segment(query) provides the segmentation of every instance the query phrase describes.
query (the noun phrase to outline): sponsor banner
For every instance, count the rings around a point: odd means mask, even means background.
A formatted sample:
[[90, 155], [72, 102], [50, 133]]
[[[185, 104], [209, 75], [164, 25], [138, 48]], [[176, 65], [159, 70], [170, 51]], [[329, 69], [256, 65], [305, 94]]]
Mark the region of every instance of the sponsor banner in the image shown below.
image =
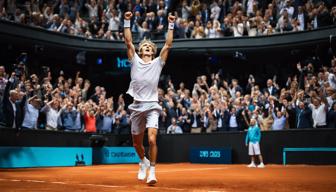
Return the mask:
[[230, 164], [232, 163], [231, 152], [231, 148], [223, 148], [205, 147], [194, 147], [190, 149], [189, 155], [189, 159], [191, 163], [200, 163], [219, 164]]
[[134, 148], [132, 147], [103, 147], [101, 148], [94, 148], [93, 151], [93, 163], [96, 164], [114, 164], [133, 163], [138, 163], [140, 160]]
[[92, 148], [88, 147], [0, 147], [0, 168], [11, 168], [34, 167], [39, 167], [62, 166], [90, 165], [92, 165]]

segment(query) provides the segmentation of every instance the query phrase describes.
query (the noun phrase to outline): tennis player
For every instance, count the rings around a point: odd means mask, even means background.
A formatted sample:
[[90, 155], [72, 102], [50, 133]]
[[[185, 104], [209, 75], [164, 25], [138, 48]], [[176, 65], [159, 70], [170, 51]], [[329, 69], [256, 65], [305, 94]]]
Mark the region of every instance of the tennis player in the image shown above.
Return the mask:
[[[139, 164], [138, 179], [143, 181], [146, 177], [148, 167], [149, 169], [149, 174], [147, 178], [147, 184], [154, 185], [157, 181], [155, 174], [155, 165], [157, 157], [157, 149], [156, 140], [158, 129], [158, 120], [160, 112], [162, 109], [158, 102], [158, 84], [161, 71], [167, 59], [169, 50], [172, 46], [175, 17], [171, 15], [168, 18], [168, 30], [165, 43], [158, 57], [155, 58], [157, 50], [157, 46], [149, 40], [145, 39], [140, 42], [137, 52], [132, 42], [132, 34], [130, 28], [130, 21], [133, 15], [130, 11], [124, 14], [124, 37], [127, 48], [127, 52], [128, 58], [131, 64], [131, 81], [127, 93], [133, 97], [134, 102], [128, 107], [131, 111], [131, 130], [133, 142], [133, 145], [137, 153], [141, 160]], [[148, 129], [149, 153], [149, 160], [146, 158], [143, 143], [145, 129]]]

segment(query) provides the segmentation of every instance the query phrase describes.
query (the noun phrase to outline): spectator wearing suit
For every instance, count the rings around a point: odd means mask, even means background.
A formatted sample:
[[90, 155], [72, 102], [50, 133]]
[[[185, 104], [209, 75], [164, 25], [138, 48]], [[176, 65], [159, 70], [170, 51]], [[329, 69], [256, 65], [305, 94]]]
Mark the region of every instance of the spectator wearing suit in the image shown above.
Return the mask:
[[264, 89], [264, 92], [268, 92], [268, 94], [273, 96], [277, 95], [278, 91], [278, 87], [273, 80], [269, 79], [268, 79], [266, 85], [267, 83], [267, 88]]
[[332, 105], [330, 110], [328, 111], [327, 116], [327, 123], [328, 121], [327, 127], [330, 128], [336, 128], [336, 100]]
[[232, 107], [230, 111], [230, 112], [228, 120], [227, 124], [228, 122], [229, 131], [237, 131], [241, 129], [240, 126], [241, 128], [240, 111], [241, 110], [237, 110], [236, 107]]
[[25, 95], [21, 100], [20, 97], [20, 93], [16, 90], [11, 90], [13, 87], [14, 78], [16, 78], [14, 73], [12, 73], [11, 77], [8, 82], [5, 89], [4, 93], [3, 104], [3, 110], [5, 123], [7, 127], [16, 128], [16, 129], [20, 129], [22, 124], [24, 112], [23, 110], [26, 99]]
[[229, 111], [227, 109], [226, 103], [224, 107], [223, 105], [221, 108], [218, 106], [216, 106], [215, 110], [213, 112], [214, 117], [217, 119], [217, 130], [220, 132], [226, 131], [228, 130], [228, 126], [227, 122], [230, 115]]
[[332, 23], [331, 18], [331, 16], [329, 12], [327, 7], [326, 7], [324, 2], [322, 1], [321, 1], [317, 9], [318, 9], [317, 19], [317, 23], [318, 27], [322, 27], [330, 25]]
[[293, 17], [299, 22], [299, 31], [302, 31], [307, 29], [307, 23], [309, 19], [307, 14], [303, 7], [304, 6], [298, 6], [298, 8]]
[[331, 17], [331, 21], [333, 25], [336, 25], [336, 6], [334, 6], [333, 8], [332, 6]]
[[298, 105], [298, 107], [296, 107], [296, 111], [297, 125], [296, 127], [300, 129], [303, 128], [312, 128], [313, 126], [312, 112], [310, 108], [309, 108], [307, 104], [304, 104], [304, 102], [300, 101]]
[[4, 118], [3, 109], [3, 99], [5, 90], [7, 83], [8, 80], [7, 79], [6, 75], [5, 68], [4, 66], [0, 66], [0, 122], [3, 122], [4, 121], [3, 116]]
[[186, 108], [183, 107], [181, 113], [181, 114], [178, 118], [178, 122], [179, 126], [183, 129], [183, 132], [188, 133], [190, 132], [191, 128], [191, 119], [190, 119], [191, 117], [189, 113], [188, 113]]
[[191, 133], [200, 133], [202, 129], [201, 117], [200, 110], [199, 108], [195, 108], [197, 109], [193, 110], [190, 118], [191, 122], [190, 121], [191, 127]]

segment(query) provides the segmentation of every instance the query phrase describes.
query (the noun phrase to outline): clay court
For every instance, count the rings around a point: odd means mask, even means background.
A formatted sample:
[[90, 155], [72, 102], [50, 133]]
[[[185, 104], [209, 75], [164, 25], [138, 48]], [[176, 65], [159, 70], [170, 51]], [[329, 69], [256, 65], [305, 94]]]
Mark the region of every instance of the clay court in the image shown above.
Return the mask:
[[235, 192], [246, 191], [303, 192], [329, 192], [336, 191], [336, 166], [287, 165], [289, 166], [275, 165], [269, 165], [264, 169], [248, 168], [244, 165], [218, 165], [196, 164], [183, 163], [179, 164], [161, 164], [157, 165], [157, 175], [159, 182], [154, 186], [148, 186], [143, 182], [135, 180], [138, 166], [134, 164], [130, 165], [107, 165], [80, 167], [40, 168], [14, 169], [0, 169], [0, 186], [1, 192], [13, 192], [20, 191], [29, 192], [46, 191], [55, 192], [78, 191], [97, 191], [101, 192], [110, 191], [216, 191]]

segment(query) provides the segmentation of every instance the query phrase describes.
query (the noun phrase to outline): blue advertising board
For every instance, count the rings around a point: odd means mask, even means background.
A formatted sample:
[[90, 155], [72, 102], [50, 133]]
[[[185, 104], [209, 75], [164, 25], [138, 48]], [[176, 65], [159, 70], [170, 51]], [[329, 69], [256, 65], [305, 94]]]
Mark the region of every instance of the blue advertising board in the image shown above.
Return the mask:
[[35, 167], [65, 166], [86, 165], [92, 165], [92, 147], [0, 147], [0, 168], [12, 168]]
[[94, 148], [93, 151], [93, 163], [96, 164], [115, 164], [134, 163], [138, 163], [140, 160], [134, 148], [132, 147], [102, 147], [100, 148]]
[[216, 147], [192, 147], [190, 150], [189, 155], [189, 159], [191, 163], [199, 163], [218, 164], [230, 164], [232, 163], [231, 152], [231, 148], [227, 148], [221, 147], [222, 148]]

